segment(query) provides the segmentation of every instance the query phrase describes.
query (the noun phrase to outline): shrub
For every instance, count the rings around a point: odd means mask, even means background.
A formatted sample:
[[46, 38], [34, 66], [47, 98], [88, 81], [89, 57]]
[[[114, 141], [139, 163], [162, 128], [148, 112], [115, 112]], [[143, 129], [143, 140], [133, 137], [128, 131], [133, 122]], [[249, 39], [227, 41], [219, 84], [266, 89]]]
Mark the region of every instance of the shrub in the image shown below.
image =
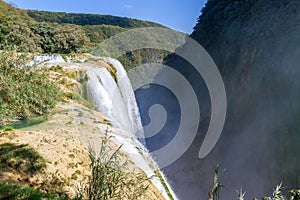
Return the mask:
[[33, 115], [41, 115], [46, 113], [55, 106], [57, 101], [60, 97], [60, 91], [58, 86], [56, 83], [49, 79], [49, 72], [46, 70], [38, 69], [35, 67], [26, 66], [26, 59], [24, 55], [19, 55], [14, 52], [0, 52], [0, 121], [4, 121], [13, 118], [17, 118], [22, 119], [27, 118]]
[[4, 129], [2, 130], [7, 131], [13, 131], [15, 129], [11, 126], [6, 126], [2, 128]]
[[[216, 169], [215, 167], [214, 180], [214, 184], [211, 190], [208, 194], [208, 200], [220, 200], [220, 194], [221, 188], [224, 186], [220, 183], [219, 178], [219, 166], [217, 165]], [[283, 187], [281, 182], [279, 185], [277, 185], [273, 192], [272, 196], [268, 197], [263, 197], [262, 200], [287, 200], [288, 198], [283, 195], [282, 192]], [[295, 190], [290, 190], [289, 192], [290, 196], [289, 200], [300, 200], [300, 190]], [[239, 190], [237, 190], [238, 198], [238, 200], [245, 200], [245, 196], [246, 192], [245, 192], [241, 189]], [[257, 198], [253, 198], [253, 200], [258, 200]]]
[[27, 185], [20, 185], [4, 183], [0, 183], [0, 199], [15, 199], [28, 200], [26, 199], [35, 200], [45, 199], [54, 200], [63, 200], [67, 199], [65, 195], [61, 195], [53, 193], [54, 194], [45, 194], [38, 190], [31, 187]]
[[95, 152], [90, 151], [91, 167], [91, 175], [89, 176], [87, 185], [84, 186], [79, 193], [78, 198], [81, 199], [86, 198], [91, 200], [122, 199], [137, 199], [145, 193], [149, 186], [146, 181], [148, 179], [145, 174], [128, 171], [127, 167], [127, 162], [122, 162], [119, 153], [121, 146], [116, 150], [114, 150], [107, 144], [109, 138], [105, 138], [102, 142], [101, 148], [100, 149], [99, 156], [96, 157]]
[[33, 149], [29, 147], [25, 144], [17, 145], [9, 143], [5, 143], [0, 145], [0, 169], [3, 168], [8, 167], [17, 171], [17, 172], [29, 174], [34, 174], [46, 167], [46, 164], [44, 159]]

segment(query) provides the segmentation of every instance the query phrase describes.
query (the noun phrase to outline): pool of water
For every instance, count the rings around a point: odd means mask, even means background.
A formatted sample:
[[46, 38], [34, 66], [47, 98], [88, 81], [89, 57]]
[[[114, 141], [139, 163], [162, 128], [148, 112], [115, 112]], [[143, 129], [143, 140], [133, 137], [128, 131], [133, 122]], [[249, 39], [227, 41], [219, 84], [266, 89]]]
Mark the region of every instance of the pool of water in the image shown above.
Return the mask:
[[13, 127], [15, 129], [20, 129], [28, 127], [39, 124], [47, 120], [48, 118], [48, 116], [37, 116], [39, 117], [28, 118], [30, 119], [25, 119], [18, 121], [12, 123], [5, 126], [0, 126], [0, 130], [3, 129], [8, 126]]

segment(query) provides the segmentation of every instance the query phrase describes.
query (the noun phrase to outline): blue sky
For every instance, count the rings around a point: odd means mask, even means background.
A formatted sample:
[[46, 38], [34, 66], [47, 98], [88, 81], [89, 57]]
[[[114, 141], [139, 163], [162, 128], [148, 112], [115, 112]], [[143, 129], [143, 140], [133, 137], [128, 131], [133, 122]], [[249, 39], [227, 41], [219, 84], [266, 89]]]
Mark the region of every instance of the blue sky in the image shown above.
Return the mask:
[[27, 9], [32, 9], [54, 11], [88, 13], [107, 14], [153, 21], [157, 22], [174, 29], [188, 33], [191, 33], [196, 21], [200, 14], [202, 8], [207, 0], [47, 0], [4, 0], [7, 2], [11, 2], [15, 4], [20, 8]]

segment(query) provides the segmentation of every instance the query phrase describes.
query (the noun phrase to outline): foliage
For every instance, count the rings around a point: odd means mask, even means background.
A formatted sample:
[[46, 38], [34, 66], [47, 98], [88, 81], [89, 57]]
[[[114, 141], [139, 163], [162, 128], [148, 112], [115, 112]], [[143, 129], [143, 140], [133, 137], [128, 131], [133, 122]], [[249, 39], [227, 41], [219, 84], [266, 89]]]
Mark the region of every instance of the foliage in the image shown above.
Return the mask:
[[55, 33], [53, 37], [54, 40], [56, 45], [56, 48], [55, 52], [63, 53], [65, 54], [73, 52], [78, 52], [80, 48], [86, 45], [88, 45], [89, 41], [81, 27], [74, 25], [58, 25], [55, 30]]
[[0, 52], [0, 120], [2, 121], [16, 117], [20, 119], [27, 118], [34, 115], [40, 115], [50, 112], [48, 111], [56, 105], [56, 101], [60, 99], [60, 91], [58, 86], [56, 83], [49, 79], [49, 73], [45, 70], [37, 69], [33, 66], [26, 66], [26, 59], [23, 55], [19, 55], [14, 52]]
[[124, 66], [127, 71], [133, 68], [141, 65], [147, 63], [162, 63], [163, 59], [170, 53], [168, 51], [156, 49], [138, 49], [140, 50], [131, 51], [119, 57], [118, 59]]
[[[88, 51], [97, 44], [114, 35], [127, 30], [130, 28], [149, 27], [163, 27], [162, 25], [151, 22], [107, 15], [83, 14], [37, 11], [30, 10], [28, 11], [17, 9], [0, 0], [1, 6], [0, 11], [0, 49], [14, 49], [23, 52], [59, 53], [64, 54], [74, 52]], [[127, 58], [123, 56], [123, 60], [129, 68], [141, 64], [141, 60], [144, 59], [148, 60], [153, 56], [163, 57], [166, 54], [157, 53], [147, 50], [143, 50], [132, 53], [136, 56]], [[141, 54], [146, 54], [146, 58], [141, 57]]]
[[162, 175], [160, 171], [159, 170], [155, 170], [154, 172], [156, 175], [160, 180], [165, 190], [166, 191], [169, 198], [169, 200], [174, 200], [174, 198], [169, 189], [169, 188], [166, 183], [165, 180]]
[[[26, 144], [19, 144], [5, 143], [0, 145], [0, 172], [7, 171], [15, 174], [19, 174], [22, 178], [18, 179], [21, 183], [21, 181], [28, 181], [28, 178], [33, 176], [39, 173], [43, 173], [46, 166], [46, 163], [43, 157], [38, 154], [34, 149], [30, 147]], [[57, 187], [57, 183], [53, 181], [55, 181], [55, 177], [52, 177], [44, 181], [40, 186], [38, 183], [29, 183], [32, 185], [21, 184], [0, 183], [0, 199], [40, 199], [44, 198], [56, 200], [61, 199], [68, 199], [65, 193], [61, 191], [61, 187]], [[32, 184], [37, 184], [33, 186]], [[47, 193], [44, 192], [47, 191]]]
[[119, 26], [107, 25], [86, 25], [82, 27], [86, 35], [90, 40], [91, 43], [95, 43], [98, 44], [112, 36], [124, 31], [128, 30], [127, 28], [123, 28]]
[[238, 190], [237, 189], [238, 199], [239, 200], [245, 200], [245, 193], [246, 195], [245, 191], [244, 193], [242, 189]]
[[[84, 14], [38, 11], [29, 10], [27, 11], [18, 9], [0, 0], [1, 6], [0, 11], [0, 50], [6, 50], [13, 49], [22, 52], [33, 52], [66, 54], [74, 52], [88, 52], [98, 44], [112, 36], [132, 28], [149, 27], [163, 27], [162, 25], [152, 22], [120, 17], [116, 17], [108, 15]], [[145, 49], [128, 53], [120, 58], [127, 69], [146, 63], [151, 62], [161, 61], [167, 52], [161, 50]]]
[[219, 166], [217, 165], [215, 169], [214, 178], [214, 182], [212, 190], [209, 192], [208, 196], [208, 200], [219, 200], [220, 198], [220, 193], [221, 189], [223, 186], [219, 181]]
[[5, 126], [1, 129], [7, 132], [8, 131], [13, 131], [15, 129], [11, 126]]
[[124, 17], [118, 17], [109, 15], [89, 14], [72, 13], [58, 12], [39, 11], [35, 10], [28, 10], [27, 12], [29, 16], [36, 20], [40, 22], [65, 23], [69, 24], [84, 25], [107, 25], [118, 26], [124, 28], [150, 27], [162, 27], [162, 25], [155, 23], [152, 22], [133, 19], [128, 18]]
[[281, 188], [282, 190], [282, 183], [280, 183], [280, 184], [276, 186], [275, 191], [274, 189], [272, 197], [265, 197], [261, 199], [263, 200], [285, 200], [287, 199], [283, 196], [282, 195]]
[[25, 23], [21, 21], [17, 21], [11, 16], [4, 15], [0, 12], [0, 50], [3, 49], [17, 49], [15, 50], [26, 52], [36, 50], [34, 51], [39, 51], [38, 47], [36, 46], [35, 41], [36, 38], [31, 31], [28, 25]]
[[105, 138], [102, 143], [98, 157], [94, 154], [96, 153], [90, 150], [91, 168], [91, 174], [88, 179], [88, 183], [79, 191], [78, 198], [86, 198], [91, 200], [120, 199], [137, 199], [145, 193], [149, 186], [146, 181], [147, 179], [146, 175], [142, 173], [130, 172], [127, 168], [127, 162], [122, 162], [122, 159], [119, 153], [121, 146], [116, 150], [112, 150], [114, 149], [108, 145], [109, 138]]
[[[218, 200], [222, 199], [220, 197], [221, 188], [224, 187], [219, 181], [219, 166], [217, 165], [216, 169], [215, 167], [214, 180], [214, 184], [211, 190], [208, 194], [208, 200]], [[276, 186], [271, 197], [263, 197], [262, 200], [287, 200], [287, 198], [286, 197], [282, 195], [282, 191], [283, 187], [281, 182], [280, 184]], [[289, 190], [290, 196], [290, 200], [299, 200], [300, 198], [300, 190], [291, 190], [290, 192]], [[245, 196], [246, 192], [242, 192], [244, 191], [241, 189], [239, 190], [237, 190], [238, 198], [238, 200], [245, 200]], [[257, 198], [254, 198], [254, 200], [257, 200]]]
[[33, 22], [34, 20], [30, 17], [27, 14], [25, 10], [19, 9], [15, 7], [11, 4], [9, 4], [5, 2], [2, 0], [0, 0], [0, 10], [1, 16], [10, 16], [13, 21]]
[[35, 150], [29, 147], [25, 144], [17, 145], [9, 143], [5, 143], [0, 145], [0, 167], [3, 168], [8, 167], [13, 169], [20, 173], [31, 174], [32, 174], [36, 173], [40, 171], [46, 166], [45, 161]]
[[5, 183], [0, 183], [0, 199], [8, 199], [31, 200], [38, 200], [42, 199], [57, 200], [65, 200], [67, 199], [63, 194], [62, 196], [54, 193], [50, 194], [46, 194], [42, 192], [27, 185], [21, 185]]
[[78, 52], [80, 48], [84, 46], [89, 44], [89, 40], [80, 26], [72, 25], [62, 25], [46, 23], [36, 23], [29, 26], [38, 39], [36, 42], [44, 53], [58, 53], [67, 54], [73, 52]]
[[299, 200], [300, 198], [300, 190], [292, 190], [290, 191], [289, 192], [291, 197], [290, 200]]

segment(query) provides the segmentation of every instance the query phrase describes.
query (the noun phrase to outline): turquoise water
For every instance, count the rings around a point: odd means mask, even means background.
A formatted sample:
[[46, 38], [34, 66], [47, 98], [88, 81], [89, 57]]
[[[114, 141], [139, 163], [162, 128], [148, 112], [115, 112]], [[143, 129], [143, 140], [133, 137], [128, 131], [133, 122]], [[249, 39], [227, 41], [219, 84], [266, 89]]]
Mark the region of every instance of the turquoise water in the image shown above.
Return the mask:
[[5, 126], [0, 126], [0, 130], [5, 128], [9, 126], [14, 128], [15, 129], [20, 129], [32, 126], [38, 124], [39, 124], [47, 120], [48, 116], [37, 116], [39, 117], [35, 117], [31, 118], [18, 121], [12, 123]]

